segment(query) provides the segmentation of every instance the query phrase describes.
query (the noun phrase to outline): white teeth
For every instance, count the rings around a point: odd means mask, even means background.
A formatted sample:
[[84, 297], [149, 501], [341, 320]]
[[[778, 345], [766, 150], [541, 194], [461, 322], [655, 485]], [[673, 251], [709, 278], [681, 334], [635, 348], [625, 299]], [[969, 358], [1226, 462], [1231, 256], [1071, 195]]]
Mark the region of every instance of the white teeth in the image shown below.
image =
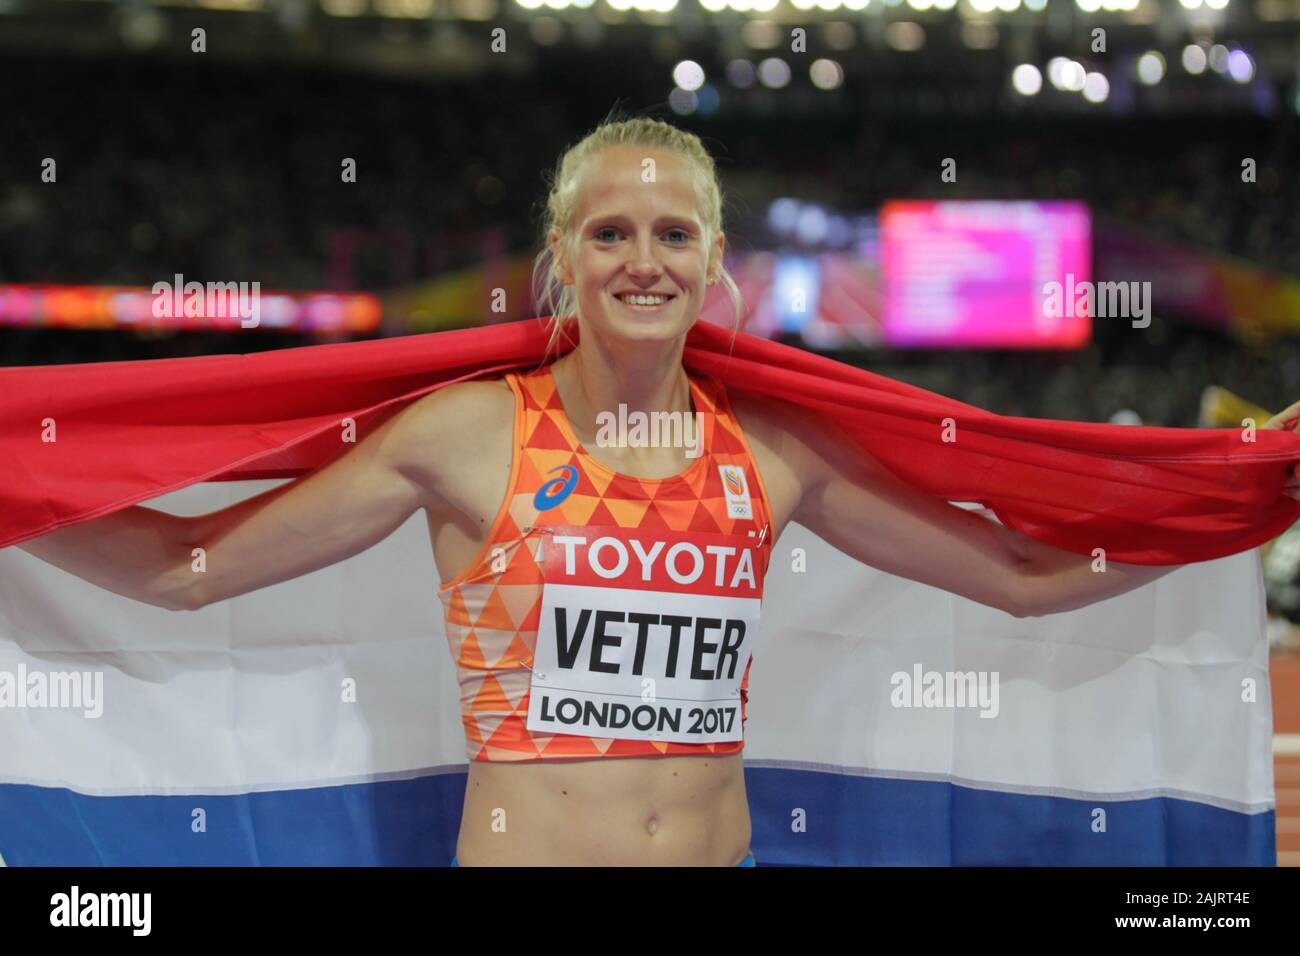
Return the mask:
[[627, 304], [647, 306], [653, 306], [662, 304], [667, 301], [667, 297], [660, 295], [649, 296], [643, 295], [624, 295], [619, 298]]

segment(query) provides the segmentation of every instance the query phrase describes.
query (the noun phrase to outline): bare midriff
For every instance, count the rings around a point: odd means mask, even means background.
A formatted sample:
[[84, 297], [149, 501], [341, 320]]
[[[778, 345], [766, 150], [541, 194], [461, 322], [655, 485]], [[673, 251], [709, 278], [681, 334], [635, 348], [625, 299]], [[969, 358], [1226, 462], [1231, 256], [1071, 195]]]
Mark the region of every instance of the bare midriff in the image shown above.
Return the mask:
[[742, 767], [743, 753], [721, 755], [512, 762], [474, 761], [470, 766], [456, 857], [461, 866], [585, 865], [590, 866], [734, 866], [747, 856], [751, 827]]

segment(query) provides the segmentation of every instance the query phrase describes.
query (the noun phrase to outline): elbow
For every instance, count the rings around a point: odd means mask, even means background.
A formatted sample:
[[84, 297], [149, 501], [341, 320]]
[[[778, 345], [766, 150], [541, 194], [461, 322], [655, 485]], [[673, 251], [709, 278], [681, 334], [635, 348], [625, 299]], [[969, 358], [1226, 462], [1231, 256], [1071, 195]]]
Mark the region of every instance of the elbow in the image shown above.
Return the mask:
[[171, 611], [196, 611], [211, 603], [211, 598], [204, 584], [203, 576], [186, 568], [183, 577], [173, 578], [155, 589], [152, 593], [150, 603]]
[[1004, 597], [1005, 611], [1018, 619], [1037, 618], [1051, 612], [1046, 606], [1041, 590], [1042, 581], [1029, 573], [1028, 564], [1023, 564], [1012, 570], [1007, 576], [1009, 593]]

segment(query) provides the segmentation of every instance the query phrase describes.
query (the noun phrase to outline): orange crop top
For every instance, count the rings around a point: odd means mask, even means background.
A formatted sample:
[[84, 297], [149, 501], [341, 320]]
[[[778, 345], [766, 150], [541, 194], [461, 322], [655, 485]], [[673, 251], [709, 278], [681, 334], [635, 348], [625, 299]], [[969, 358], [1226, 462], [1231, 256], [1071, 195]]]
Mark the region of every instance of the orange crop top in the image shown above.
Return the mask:
[[[686, 438], [700, 452], [678, 476], [653, 481], [614, 473], [587, 454], [570, 427], [548, 365], [532, 373], [505, 376], [515, 395], [514, 450], [507, 495], [472, 566], [440, 586], [449, 646], [456, 665], [469, 760], [493, 761], [733, 753], [742, 750], [749, 667], [771, 542], [768, 500], [750, 450], [720, 382], [690, 377], [690, 389], [703, 440]], [[626, 417], [624, 435], [654, 445], [654, 430], [637, 432], [634, 416]]]

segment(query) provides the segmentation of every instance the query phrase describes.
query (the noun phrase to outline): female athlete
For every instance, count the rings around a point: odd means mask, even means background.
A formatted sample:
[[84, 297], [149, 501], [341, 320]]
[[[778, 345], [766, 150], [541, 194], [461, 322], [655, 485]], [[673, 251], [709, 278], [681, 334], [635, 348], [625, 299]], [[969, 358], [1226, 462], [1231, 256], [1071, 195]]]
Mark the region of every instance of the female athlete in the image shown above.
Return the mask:
[[[1104, 576], [1092, 572], [1090, 559], [1049, 546], [909, 487], [830, 426], [791, 406], [730, 396], [716, 382], [689, 377], [682, 365], [684, 343], [711, 285], [721, 281], [739, 310], [739, 291], [723, 267], [722, 197], [713, 162], [698, 137], [657, 120], [634, 119], [604, 124], [563, 154], [551, 184], [538, 275], [556, 321], [551, 342], [578, 340], [567, 354], [535, 372], [452, 385], [418, 400], [383, 422], [348, 452], [305, 476], [221, 511], [186, 519], [138, 506], [51, 533], [20, 546], [39, 557], [119, 594], [174, 610], [196, 609], [322, 568], [377, 544], [421, 508], [427, 519], [460, 686], [470, 764], [456, 859], [460, 865], [752, 865], [751, 827], [741, 763], [750, 642], [769, 553], [788, 523], [795, 520], [858, 561], [1023, 617], [1072, 609], [1131, 590], [1174, 569], [1112, 563]], [[605, 440], [601, 427], [622, 408], [704, 426], [667, 445]], [[642, 704], [665, 722], [619, 721]], [[207, 549], [207, 573], [190, 571], [194, 547]], [[1300, 411], [1299, 402], [1265, 426], [1288, 427]], [[1294, 475], [1286, 493], [1300, 496]]]

